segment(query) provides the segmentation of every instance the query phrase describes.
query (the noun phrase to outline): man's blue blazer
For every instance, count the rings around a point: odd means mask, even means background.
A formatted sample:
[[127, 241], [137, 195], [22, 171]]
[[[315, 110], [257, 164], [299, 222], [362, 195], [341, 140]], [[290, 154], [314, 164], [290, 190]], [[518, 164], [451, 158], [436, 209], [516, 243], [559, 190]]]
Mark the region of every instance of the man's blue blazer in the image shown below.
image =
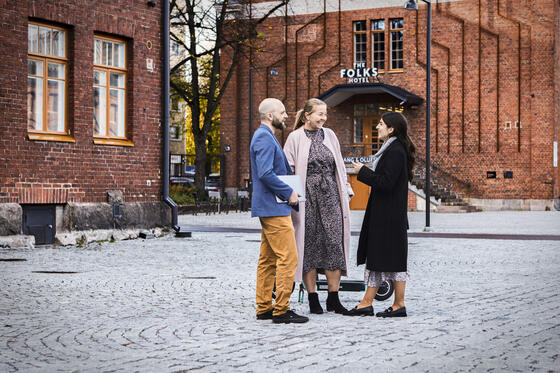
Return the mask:
[[282, 200], [287, 201], [292, 193], [292, 188], [280, 180], [276, 175], [284, 175], [293, 174], [282, 148], [270, 128], [263, 124], [254, 133], [250, 146], [250, 154], [252, 185], [251, 217], [260, 217], [289, 216], [291, 213], [291, 206], [286, 203], [277, 203], [276, 196], [280, 197]]

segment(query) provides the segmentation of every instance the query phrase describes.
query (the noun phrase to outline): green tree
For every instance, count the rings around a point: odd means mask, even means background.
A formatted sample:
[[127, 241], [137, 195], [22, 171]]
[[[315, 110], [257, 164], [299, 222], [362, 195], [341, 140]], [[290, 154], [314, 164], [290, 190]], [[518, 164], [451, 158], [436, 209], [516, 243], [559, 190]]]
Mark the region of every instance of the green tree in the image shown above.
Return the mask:
[[[204, 169], [205, 171], [205, 175], [211, 172], [218, 172], [220, 169], [212, 169], [211, 164], [219, 167], [219, 163], [218, 161], [220, 153], [220, 108], [218, 107], [211, 118], [210, 127], [207, 134], [206, 141], [206, 153], [213, 159], [207, 159]], [[192, 113], [189, 106], [187, 111], [185, 128], [186, 155], [196, 154], [194, 132], [192, 129]], [[201, 111], [199, 119], [199, 123], [204, 123], [204, 115], [207, 111], [207, 99], [203, 97], [201, 100]], [[207, 69], [211, 68], [207, 57], [201, 57], [201, 70], [203, 74], [208, 74]], [[187, 86], [189, 83], [178, 78], [172, 78], [175, 80], [178, 87]], [[202, 88], [206, 90], [207, 86]], [[187, 90], [187, 87], [182, 88]], [[174, 89], [174, 94], [177, 94]]]
[[219, 128], [216, 124], [219, 120], [219, 104], [235, 70], [241, 59], [247, 56], [254, 40], [258, 38], [257, 27], [277, 10], [285, 6], [290, 0], [278, 1], [260, 18], [249, 18], [247, 8], [252, 2], [228, 0], [221, 1], [181, 0], [170, 0], [170, 39], [186, 50], [186, 55], [171, 67], [171, 88], [184, 99], [189, 108], [190, 128], [195, 151], [195, 186], [200, 190], [204, 190], [204, 182], [208, 151], [208, 146], [219, 151]]

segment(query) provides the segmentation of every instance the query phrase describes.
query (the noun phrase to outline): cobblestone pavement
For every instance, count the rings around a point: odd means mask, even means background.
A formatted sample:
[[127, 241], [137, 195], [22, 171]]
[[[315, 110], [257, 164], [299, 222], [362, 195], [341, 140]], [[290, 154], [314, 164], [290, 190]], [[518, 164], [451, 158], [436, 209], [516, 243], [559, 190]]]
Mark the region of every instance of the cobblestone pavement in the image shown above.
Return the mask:
[[[333, 314], [311, 315], [309, 323], [300, 325], [279, 325], [255, 320], [254, 289], [260, 235], [255, 233], [215, 233], [193, 233], [193, 238], [176, 238], [170, 235], [157, 239], [94, 243], [84, 247], [38, 248], [31, 250], [0, 250], [0, 259], [26, 259], [22, 261], [0, 261], [0, 372], [24, 371], [35, 372], [77, 371], [102, 372], [178, 372], [196, 370], [207, 372], [250, 371], [293, 371], [304, 367], [308, 371], [359, 372], [372, 371], [391, 372], [401, 370], [413, 372], [494, 371], [560, 371], [560, 271], [560, 241], [535, 241], [417, 238], [410, 239], [409, 269], [412, 276], [407, 288], [408, 318], [395, 320], [371, 317], [351, 318]], [[211, 222], [229, 226], [242, 225], [253, 227], [256, 219], [250, 220], [247, 214], [229, 214], [229, 216], [181, 217], [182, 224]], [[526, 224], [544, 227], [542, 233], [556, 233], [545, 228], [559, 222], [560, 213], [551, 212], [547, 215], [507, 216], [512, 221], [538, 220]], [[361, 299], [362, 292], [341, 292], [342, 303], [351, 308]], [[475, 214], [441, 217], [452, 232], [452, 220], [477, 221]], [[362, 279], [363, 267], [349, 266], [349, 278]], [[292, 297], [294, 308], [308, 315], [307, 303], [297, 304], [297, 290]], [[376, 311], [387, 308], [391, 301], [373, 303]], [[355, 261], [357, 237], [353, 236], [351, 263]], [[489, 227], [494, 216], [478, 215]], [[327, 294], [319, 293], [323, 305]]]

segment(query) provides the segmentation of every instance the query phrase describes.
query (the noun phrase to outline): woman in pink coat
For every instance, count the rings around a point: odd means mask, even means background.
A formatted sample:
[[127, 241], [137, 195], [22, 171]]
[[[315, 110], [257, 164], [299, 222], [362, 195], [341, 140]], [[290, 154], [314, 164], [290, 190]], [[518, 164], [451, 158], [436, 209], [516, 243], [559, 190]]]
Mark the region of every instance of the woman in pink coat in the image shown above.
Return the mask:
[[299, 212], [292, 211], [292, 218], [294, 226], [298, 251], [298, 262], [295, 281], [303, 281], [308, 293], [310, 312], [317, 314], [323, 313], [316, 291], [316, 279], [317, 273], [325, 274], [328, 282], [328, 296], [326, 304], [327, 311], [342, 313], [346, 312], [339, 299], [338, 292], [341, 276], [346, 274], [349, 255], [350, 229], [350, 219], [349, 198], [354, 194], [347, 181], [346, 170], [337, 137], [332, 130], [323, 127], [327, 119], [327, 106], [323, 101], [314, 98], [307, 101], [302, 109], [297, 114], [294, 130], [288, 137], [284, 147], [287, 159], [294, 172], [301, 177], [305, 190], [306, 203], [300, 203]]

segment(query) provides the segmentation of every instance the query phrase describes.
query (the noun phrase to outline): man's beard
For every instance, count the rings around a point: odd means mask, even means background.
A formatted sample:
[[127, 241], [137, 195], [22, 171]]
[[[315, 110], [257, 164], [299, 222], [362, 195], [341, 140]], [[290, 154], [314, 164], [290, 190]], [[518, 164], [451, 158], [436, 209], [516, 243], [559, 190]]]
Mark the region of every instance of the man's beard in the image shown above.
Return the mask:
[[274, 118], [272, 121], [272, 126], [277, 129], [282, 130], [286, 128], [286, 127], [283, 121], [278, 119], [279, 118]]

